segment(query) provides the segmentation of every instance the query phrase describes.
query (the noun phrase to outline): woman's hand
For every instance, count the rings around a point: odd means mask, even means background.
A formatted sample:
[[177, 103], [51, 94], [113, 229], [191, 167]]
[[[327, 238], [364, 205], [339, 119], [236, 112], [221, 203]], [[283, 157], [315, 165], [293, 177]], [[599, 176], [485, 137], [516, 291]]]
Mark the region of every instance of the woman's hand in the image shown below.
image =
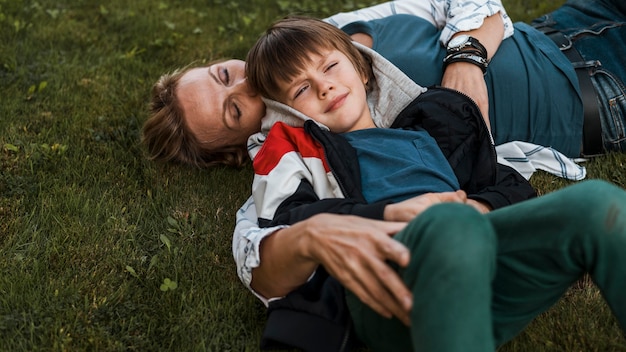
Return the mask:
[[432, 205], [447, 202], [465, 203], [467, 200], [467, 196], [465, 192], [461, 190], [454, 192], [429, 193], [414, 197], [398, 203], [387, 205], [384, 210], [384, 219], [387, 221], [398, 221], [409, 222]]
[[489, 116], [489, 104], [488, 93], [482, 70], [477, 66], [471, 63], [463, 62], [455, 62], [447, 66], [442, 79], [442, 86], [456, 90], [465, 94], [475, 101], [479, 108], [482, 114], [489, 131], [491, 131]]
[[390, 222], [373, 220], [350, 215], [320, 214], [297, 223], [290, 227], [279, 230], [263, 240], [260, 247], [262, 261], [259, 266], [253, 269], [253, 279], [251, 285], [256, 292], [267, 298], [284, 296], [306, 282], [319, 265], [323, 265], [327, 272], [376, 312], [387, 318], [394, 316], [409, 325], [409, 314], [412, 304], [412, 294], [406, 287], [397, 273], [386, 262], [391, 261], [404, 268], [409, 262], [409, 251], [405, 246], [390, 238], [406, 226], [405, 222]]
[[307, 240], [302, 243], [305, 255], [321, 265], [347, 289], [356, 295], [360, 300], [382, 316], [389, 318], [395, 316], [406, 325], [410, 325], [409, 314], [412, 304], [412, 294], [406, 287], [397, 273], [385, 261], [391, 261], [405, 268], [409, 262], [409, 251], [405, 246], [390, 238], [407, 225], [402, 222], [388, 222], [372, 220], [354, 216], [326, 214], [320, 214], [307, 220], [306, 236]]

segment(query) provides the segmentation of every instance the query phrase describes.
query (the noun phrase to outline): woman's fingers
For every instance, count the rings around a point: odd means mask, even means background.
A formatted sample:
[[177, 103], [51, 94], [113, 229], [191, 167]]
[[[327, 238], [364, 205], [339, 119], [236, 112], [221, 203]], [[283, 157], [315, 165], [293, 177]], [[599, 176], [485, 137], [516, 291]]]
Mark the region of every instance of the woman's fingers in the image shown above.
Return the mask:
[[354, 261], [346, 266], [346, 270], [338, 270], [337, 272], [331, 273], [341, 282], [344, 287], [355, 295], [365, 304], [382, 316], [388, 318], [395, 316], [405, 324], [409, 326], [409, 314], [412, 303], [412, 297], [410, 292], [406, 287], [397, 273], [385, 262], [377, 258], [362, 258], [365, 260], [359, 261]]
[[387, 310], [389, 311], [406, 325], [409, 325], [409, 314], [412, 307], [412, 295], [396, 271], [391, 268], [387, 263], [378, 261], [378, 262], [371, 263], [376, 267], [371, 269], [375, 273], [376, 282], [373, 283], [372, 289], [374, 290], [372, 295], [374, 299], [379, 299]]
[[[388, 317], [395, 316], [406, 324], [409, 324], [409, 314], [412, 302], [412, 296], [397, 273], [387, 262], [393, 262], [402, 267], [408, 265], [409, 259], [409, 252], [406, 247], [390, 237], [404, 227], [404, 223], [383, 222], [355, 217], [332, 215], [325, 215], [324, 224], [317, 228], [318, 233], [315, 241], [313, 254], [332, 276], [336, 278], [344, 287], [352, 292], [364, 303], [383, 316]], [[325, 230], [329, 224], [329, 233]], [[339, 219], [343, 221], [334, 222]]]

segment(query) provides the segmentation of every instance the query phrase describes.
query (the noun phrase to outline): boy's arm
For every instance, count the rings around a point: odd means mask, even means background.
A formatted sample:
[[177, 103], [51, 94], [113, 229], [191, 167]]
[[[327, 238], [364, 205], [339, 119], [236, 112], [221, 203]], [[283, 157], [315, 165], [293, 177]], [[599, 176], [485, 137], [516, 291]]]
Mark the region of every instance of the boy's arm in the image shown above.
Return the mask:
[[524, 177], [515, 170], [505, 165], [497, 163], [496, 178], [496, 183], [492, 186], [486, 187], [473, 194], [468, 194], [468, 198], [488, 205], [493, 210], [509, 205], [533, 198], [537, 196], [535, 189], [531, 185]]

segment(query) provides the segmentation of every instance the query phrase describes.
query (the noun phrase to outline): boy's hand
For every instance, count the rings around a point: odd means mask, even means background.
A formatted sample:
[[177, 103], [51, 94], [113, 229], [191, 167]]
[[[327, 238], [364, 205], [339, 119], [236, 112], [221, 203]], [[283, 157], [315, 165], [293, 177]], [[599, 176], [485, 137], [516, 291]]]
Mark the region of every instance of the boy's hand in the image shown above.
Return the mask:
[[414, 197], [398, 203], [386, 205], [384, 212], [384, 219], [387, 221], [396, 221], [409, 222], [432, 205], [447, 202], [466, 203], [467, 199], [467, 195], [464, 191], [460, 190], [455, 192], [429, 193]]

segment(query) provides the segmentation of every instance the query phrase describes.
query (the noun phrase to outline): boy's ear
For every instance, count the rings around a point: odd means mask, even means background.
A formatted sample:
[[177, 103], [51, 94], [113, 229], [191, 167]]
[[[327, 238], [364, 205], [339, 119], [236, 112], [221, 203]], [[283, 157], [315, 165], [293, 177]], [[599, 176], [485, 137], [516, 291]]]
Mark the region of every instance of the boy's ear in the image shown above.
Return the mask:
[[369, 82], [369, 77], [366, 77], [366, 75], [363, 75], [362, 80], [363, 83], [366, 90], [366, 92], [370, 88], [368, 84]]

